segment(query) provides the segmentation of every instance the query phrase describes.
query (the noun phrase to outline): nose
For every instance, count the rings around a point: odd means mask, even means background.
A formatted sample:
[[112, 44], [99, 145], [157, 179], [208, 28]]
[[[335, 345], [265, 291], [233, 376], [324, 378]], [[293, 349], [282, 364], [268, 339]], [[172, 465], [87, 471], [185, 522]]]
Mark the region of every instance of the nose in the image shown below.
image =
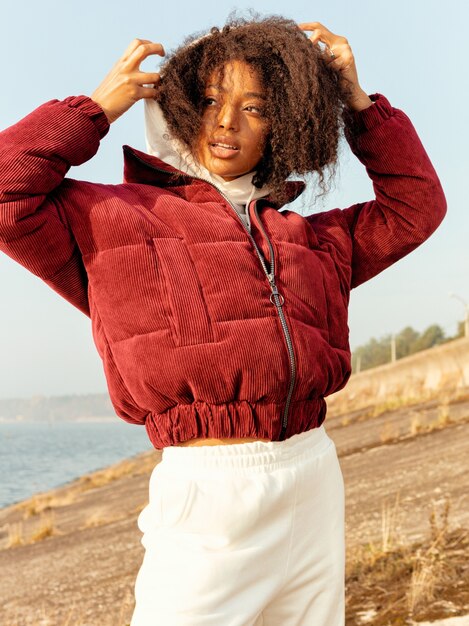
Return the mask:
[[237, 115], [234, 107], [228, 103], [225, 103], [220, 109], [218, 117], [218, 126], [227, 130], [237, 130], [238, 124]]

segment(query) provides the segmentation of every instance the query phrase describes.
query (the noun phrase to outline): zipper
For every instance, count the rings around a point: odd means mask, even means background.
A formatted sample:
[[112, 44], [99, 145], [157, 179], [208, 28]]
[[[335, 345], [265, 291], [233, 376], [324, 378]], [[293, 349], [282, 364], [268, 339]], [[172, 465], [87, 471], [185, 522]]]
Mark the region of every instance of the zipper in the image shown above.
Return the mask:
[[279, 293], [275, 280], [275, 258], [273, 248], [269, 238], [263, 226], [257, 211], [256, 201], [254, 201], [254, 210], [260, 227], [268, 243], [270, 252], [271, 264], [271, 273], [267, 275], [272, 290], [271, 301], [273, 296], [275, 302], [273, 302], [277, 308], [288, 349], [290, 362], [290, 372], [291, 372], [289, 389], [283, 415], [282, 426], [279, 440], [283, 440], [287, 427], [289, 409], [296, 379], [296, 362], [290, 333], [288, 327], [283, 309], [284, 300], [283, 296]]
[[[290, 366], [290, 383], [282, 420], [282, 426], [280, 436], [280, 440], [284, 439], [287, 427], [289, 409], [296, 379], [296, 362], [291, 337], [282, 307], [284, 303], [284, 298], [279, 292], [275, 280], [275, 258], [273, 248], [270, 240], [263, 226], [257, 211], [256, 199], [250, 202], [254, 202], [254, 211], [261, 229], [268, 244], [270, 253], [270, 272], [268, 271], [266, 261], [262, 253], [259, 249], [249, 229], [228, 197], [215, 185], [206, 179], [184, 173], [183, 176], [205, 182], [215, 189], [226, 201], [233, 210], [246, 232], [257, 254], [267, 278], [272, 291], [270, 300], [276, 307], [281, 323], [289, 354]], [[133, 153], [133, 157], [148, 167], [157, 171], [168, 174], [168, 171], [149, 164]], [[248, 205], [245, 210], [249, 219], [249, 208]]]

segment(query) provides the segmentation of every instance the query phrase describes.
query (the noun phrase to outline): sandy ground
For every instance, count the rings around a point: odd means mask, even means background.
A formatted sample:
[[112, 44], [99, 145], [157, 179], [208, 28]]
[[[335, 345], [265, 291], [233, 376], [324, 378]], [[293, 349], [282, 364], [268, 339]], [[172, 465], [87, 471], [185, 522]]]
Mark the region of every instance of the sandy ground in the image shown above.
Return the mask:
[[[0, 510], [0, 626], [123, 626], [129, 623], [133, 607], [133, 585], [143, 554], [137, 522], [138, 513], [147, 502], [149, 471], [161, 459], [157, 451], [138, 456], [122, 476], [101, 486], [84, 489], [84, 485], [91, 486], [92, 478], [49, 492], [49, 510], [27, 516], [28, 503]], [[409, 542], [427, 535], [431, 511], [441, 512], [449, 501], [451, 527], [469, 528], [468, 476], [469, 468], [469, 401], [452, 404], [444, 411], [434, 403], [398, 410], [374, 417], [359, 414], [327, 418], [326, 429], [337, 445], [346, 488], [347, 547], [372, 542], [377, 545], [383, 541], [383, 514], [393, 521], [389, 540], [396, 542]], [[47, 519], [55, 534], [30, 544], [7, 547], [16, 530], [26, 543], [37, 529], [47, 527]], [[446, 626], [465, 626], [469, 621], [458, 617], [458, 621], [433, 622]], [[41, 503], [37, 498], [28, 504], [30, 512]]]

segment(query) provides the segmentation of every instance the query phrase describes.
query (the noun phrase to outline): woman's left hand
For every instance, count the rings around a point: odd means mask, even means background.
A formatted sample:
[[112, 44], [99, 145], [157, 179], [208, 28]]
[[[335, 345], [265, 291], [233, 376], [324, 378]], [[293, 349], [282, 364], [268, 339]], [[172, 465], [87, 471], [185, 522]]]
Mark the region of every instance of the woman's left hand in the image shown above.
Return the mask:
[[[312, 43], [318, 47], [323, 61], [339, 73], [341, 78], [340, 83], [343, 90], [348, 95], [347, 100], [347, 106], [353, 110], [361, 110], [370, 106], [373, 102], [359, 84], [357, 71], [353, 53], [348, 41], [345, 37], [334, 34], [319, 22], [297, 24], [302, 31], [313, 31], [313, 33], [309, 38]], [[318, 41], [323, 42], [327, 47], [323, 50], [320, 49]]]

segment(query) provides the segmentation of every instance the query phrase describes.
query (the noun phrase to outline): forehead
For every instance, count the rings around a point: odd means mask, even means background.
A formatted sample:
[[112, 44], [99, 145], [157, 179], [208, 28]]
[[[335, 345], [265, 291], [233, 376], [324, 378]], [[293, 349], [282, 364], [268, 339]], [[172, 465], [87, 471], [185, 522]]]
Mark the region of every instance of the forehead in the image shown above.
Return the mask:
[[260, 93], [264, 92], [261, 79], [258, 72], [255, 68], [244, 61], [238, 60], [234, 60], [225, 63], [222, 73], [221, 68], [217, 68], [210, 73], [206, 81], [206, 86], [210, 86], [229, 90], [237, 87], [245, 89], [249, 91], [255, 91]]

